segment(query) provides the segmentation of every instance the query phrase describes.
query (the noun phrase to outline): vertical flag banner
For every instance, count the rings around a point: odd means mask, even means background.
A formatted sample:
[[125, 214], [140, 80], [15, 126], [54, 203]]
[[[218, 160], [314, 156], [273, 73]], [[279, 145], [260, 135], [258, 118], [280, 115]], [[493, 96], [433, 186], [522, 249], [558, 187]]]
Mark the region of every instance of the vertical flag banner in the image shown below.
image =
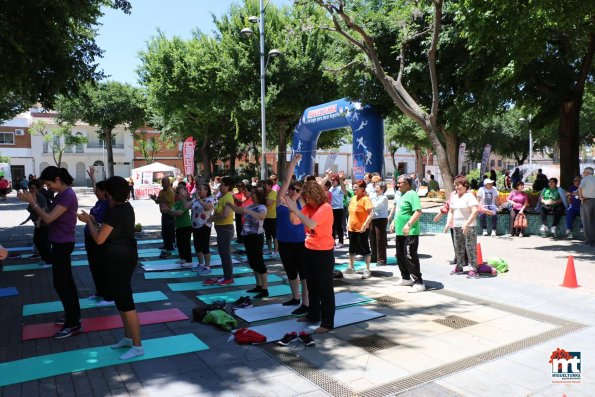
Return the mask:
[[194, 159], [195, 143], [192, 137], [188, 137], [183, 144], [183, 155], [184, 171], [185, 175], [194, 175]]
[[462, 173], [462, 169], [465, 162], [466, 149], [466, 145], [465, 143], [461, 143], [459, 147], [458, 160], [458, 174], [460, 174]]
[[480, 181], [487, 169], [488, 164], [491, 151], [491, 146], [490, 144], [486, 144], [483, 152], [480, 170]]

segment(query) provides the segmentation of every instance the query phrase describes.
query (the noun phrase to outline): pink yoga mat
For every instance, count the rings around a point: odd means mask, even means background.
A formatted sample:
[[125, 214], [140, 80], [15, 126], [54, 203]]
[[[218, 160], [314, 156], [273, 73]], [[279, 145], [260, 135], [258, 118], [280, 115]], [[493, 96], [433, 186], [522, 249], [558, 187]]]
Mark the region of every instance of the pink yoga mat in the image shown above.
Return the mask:
[[[184, 320], [189, 318], [178, 309], [167, 309], [165, 310], [153, 311], [138, 313], [140, 324], [145, 325]], [[123, 327], [122, 321], [120, 315], [113, 315], [104, 317], [88, 318], [82, 319], [82, 324], [83, 332], [99, 331], [119, 328]], [[50, 323], [43, 324], [27, 325], [23, 327], [22, 340], [29, 340], [52, 337], [54, 333], [60, 330], [63, 326]]]

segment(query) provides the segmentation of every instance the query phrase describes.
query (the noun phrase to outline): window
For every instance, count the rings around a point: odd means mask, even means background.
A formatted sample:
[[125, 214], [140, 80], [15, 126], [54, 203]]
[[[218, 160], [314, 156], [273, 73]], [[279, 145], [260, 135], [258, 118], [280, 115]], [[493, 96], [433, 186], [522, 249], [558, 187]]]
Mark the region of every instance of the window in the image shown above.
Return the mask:
[[[76, 147], [76, 153], [84, 153], [84, 144], [77, 144]], [[79, 132], [78, 132], [75, 134], [79, 137], [83, 137], [84, 136], [83, 133]]]
[[0, 132], [0, 144], [9, 144], [14, 145], [15, 143], [14, 132]]
[[500, 158], [498, 161], [498, 167], [502, 167], [502, 161]]
[[495, 160], [490, 160], [490, 167], [493, 168], [495, 167]]
[[[101, 138], [99, 138], [99, 145], [101, 148], [104, 144], [104, 140]], [[112, 136], [111, 142], [112, 140], [112, 146], [115, 146], [116, 144], [116, 138]]]

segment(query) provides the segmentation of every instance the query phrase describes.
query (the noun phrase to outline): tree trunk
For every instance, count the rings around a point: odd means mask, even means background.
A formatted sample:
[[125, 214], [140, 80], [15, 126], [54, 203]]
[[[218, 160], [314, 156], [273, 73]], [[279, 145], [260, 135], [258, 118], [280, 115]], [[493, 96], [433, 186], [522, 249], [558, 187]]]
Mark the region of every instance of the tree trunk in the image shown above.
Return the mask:
[[211, 169], [211, 165], [209, 149], [210, 147], [210, 137], [208, 133], [205, 133], [203, 144], [201, 148], [202, 159], [204, 171], [204, 178], [206, 183], [208, 183], [212, 175]]
[[417, 146], [414, 147], [415, 159], [415, 171], [417, 175], [418, 178], [423, 179], [423, 156], [421, 151], [421, 147]]
[[235, 176], [236, 152], [237, 154], [237, 140], [233, 139], [229, 146], [229, 176]]
[[566, 188], [572, 186], [574, 176], [579, 175], [579, 147], [580, 143], [579, 134], [579, 120], [582, 103], [582, 93], [580, 96], [564, 101], [560, 109], [559, 132], [560, 160], [561, 165], [560, 170], [560, 186]]
[[460, 140], [458, 136], [455, 134], [445, 130], [446, 129], [441, 129], [444, 136], [449, 169], [452, 175], [458, 175], [458, 160]]
[[104, 140], [107, 152], [108, 170], [108, 178], [112, 176], [114, 176], [114, 162], [113, 158], [112, 135], [112, 130], [108, 128], [104, 129]]
[[393, 175], [395, 175], [398, 170], [398, 167], [395, 158], [396, 150], [397, 152], [398, 148], [394, 146], [391, 146], [390, 152], [392, 164], [393, 164]]

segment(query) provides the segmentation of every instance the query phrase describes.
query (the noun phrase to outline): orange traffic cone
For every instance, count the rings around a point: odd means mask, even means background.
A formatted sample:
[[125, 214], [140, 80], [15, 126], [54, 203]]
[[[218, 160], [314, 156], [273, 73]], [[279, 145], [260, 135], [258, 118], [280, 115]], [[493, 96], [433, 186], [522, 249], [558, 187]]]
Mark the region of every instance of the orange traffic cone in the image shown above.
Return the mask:
[[480, 243], [477, 243], [476, 249], [477, 259], [477, 265], [480, 266], [484, 264], [481, 247]]
[[568, 258], [563, 284], [561, 284], [562, 287], [571, 288], [576, 288], [581, 286], [577, 284], [577, 279], [574, 265], [574, 261], [573, 256], [569, 256]]

